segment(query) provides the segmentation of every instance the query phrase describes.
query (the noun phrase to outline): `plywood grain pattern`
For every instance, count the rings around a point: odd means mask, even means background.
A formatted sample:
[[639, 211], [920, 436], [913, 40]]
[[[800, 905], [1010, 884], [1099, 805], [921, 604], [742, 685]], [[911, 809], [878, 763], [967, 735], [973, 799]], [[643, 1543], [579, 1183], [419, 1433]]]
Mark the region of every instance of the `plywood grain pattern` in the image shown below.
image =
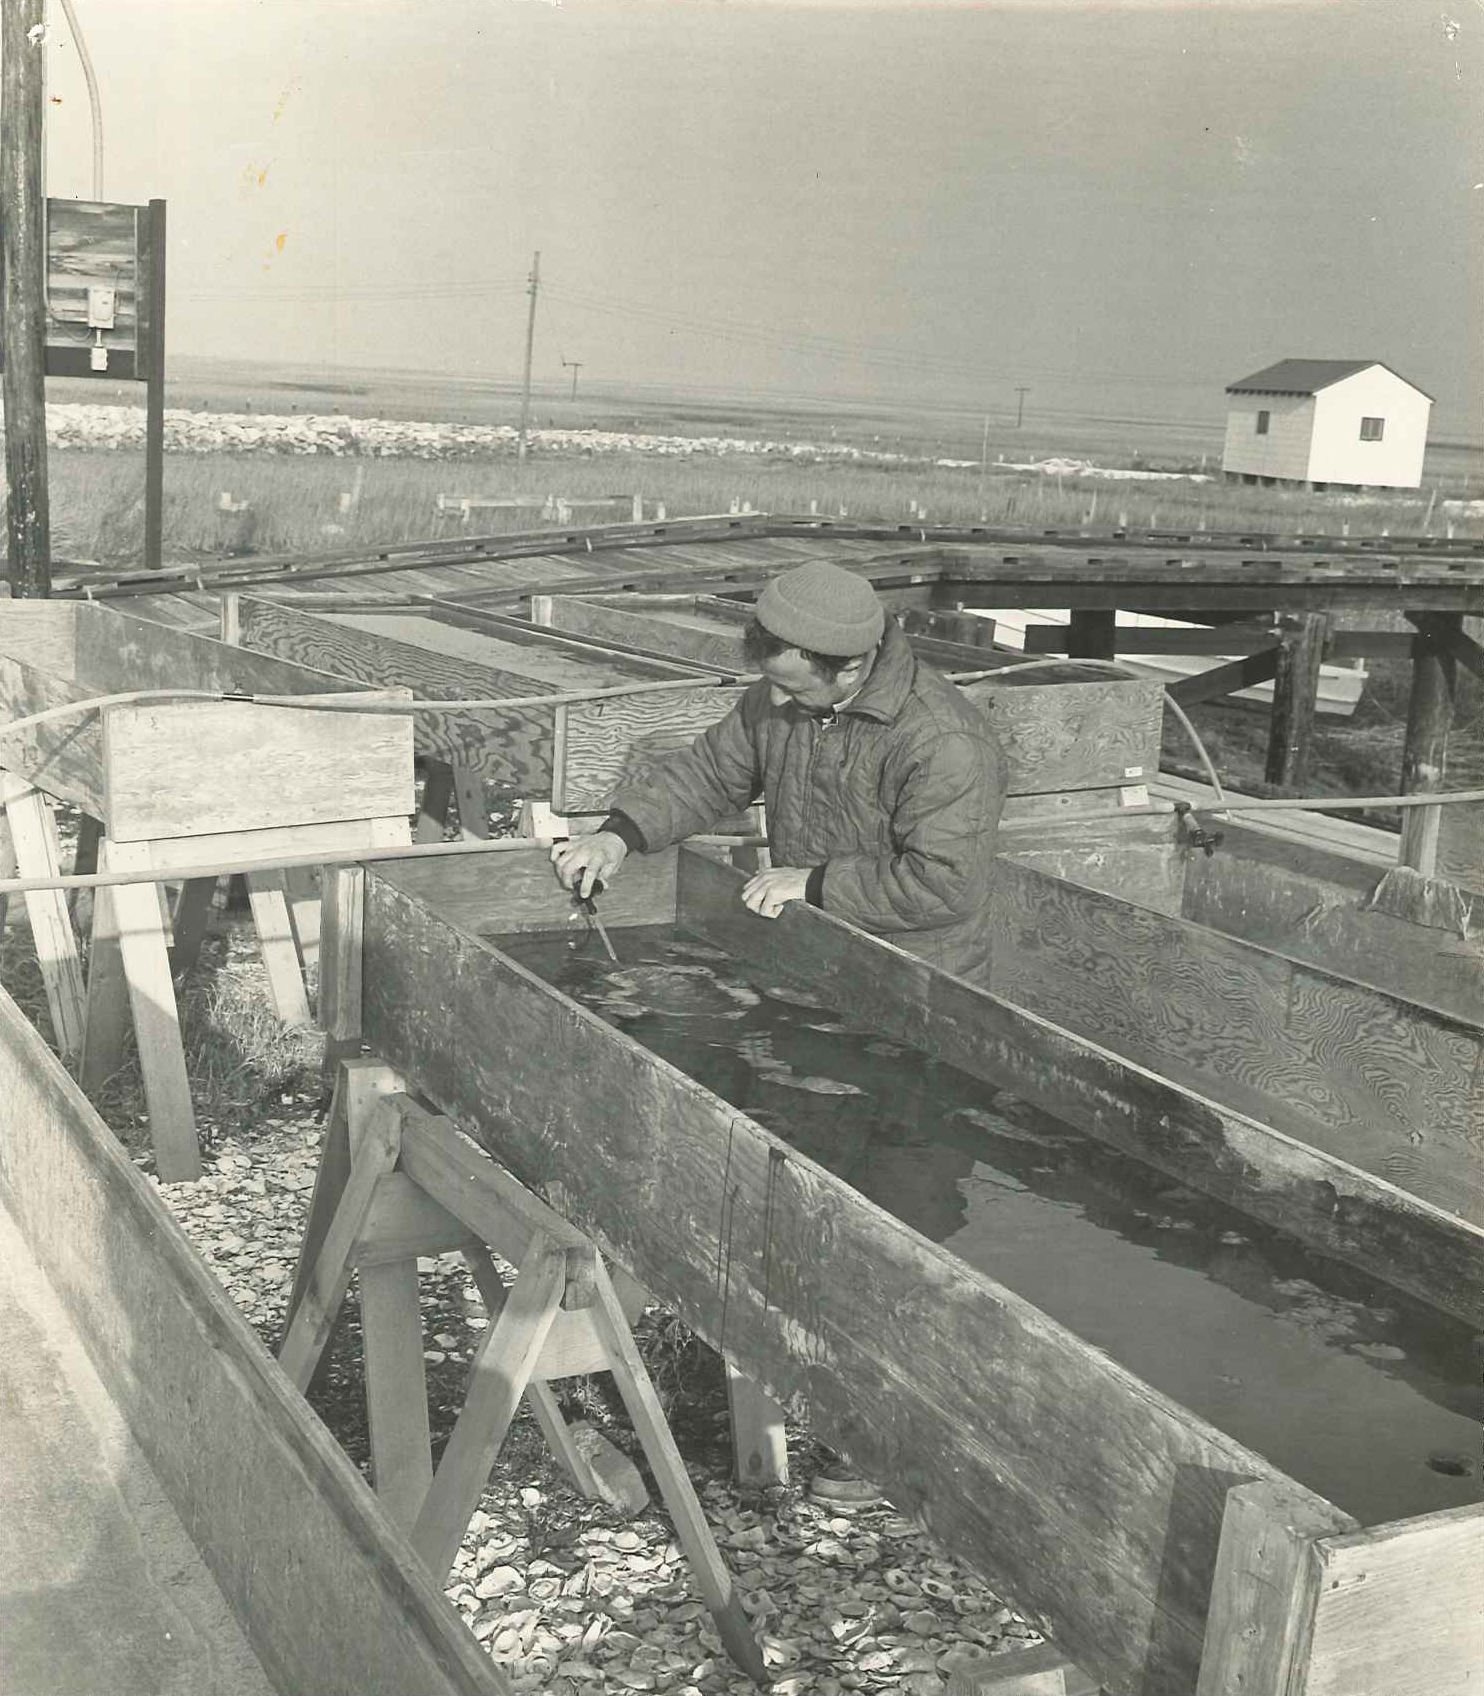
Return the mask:
[[[25, 778], [50, 796], [74, 802], [94, 818], [103, 814], [102, 733], [97, 713], [83, 712], [67, 715], [15, 733], [0, 735], [0, 768]], [[84, 699], [90, 691], [74, 682], [59, 680], [14, 659], [0, 656], [0, 725]]]
[[994, 992], [1377, 1175], [1477, 1223], [1484, 1223], [1484, 1167], [1475, 1083], [1481, 1043], [1479, 1030], [1244, 943], [1047, 875], [1018, 862], [1002, 861], [996, 885]]
[[1484, 923], [1461, 936], [1457, 932], [1415, 924], [1369, 905], [1378, 878], [1375, 865], [1292, 840], [1281, 841], [1230, 819], [1221, 824], [1226, 840], [1214, 856], [1192, 853], [1186, 859], [1182, 917], [1476, 1024], [1484, 1025]]
[[299, 663], [98, 606], [78, 608], [77, 677], [95, 692], [178, 688], [286, 695], [357, 692], [358, 684]]
[[598, 1018], [582, 1010], [373, 871], [367, 877], [365, 1036], [418, 1090], [481, 1137], [496, 1157], [773, 1394], [801, 1398], [817, 1434], [836, 1445], [971, 1564], [987, 1572], [1114, 1689], [1185, 1696], [1193, 1685], [1226, 1488], [1240, 1480], [1278, 1476], [1267, 1463], [1167, 1400], [1021, 1300], [864, 1201], [847, 1185], [790, 1150], [772, 1187], [774, 1137]]
[[[395, 638], [245, 596], [240, 603], [243, 642], [248, 646], [310, 664], [366, 685], [406, 684], [417, 699], [491, 699], [547, 693], [555, 686]], [[417, 751], [496, 780], [531, 785], [533, 793], [550, 794], [553, 769], [553, 716], [550, 711], [528, 708], [490, 711], [422, 711], [412, 716]]]
[[679, 921], [744, 961], [797, 981], [847, 1005], [852, 1021], [949, 1062], [1148, 1162], [1151, 1166], [1349, 1261], [1477, 1326], [1484, 1323], [1484, 1231], [1379, 1177], [1171, 1079], [1157, 1062], [1147, 1067], [1068, 1030], [1064, 1019], [1050, 1019], [933, 969], [909, 954], [801, 903], [791, 904], [777, 922], [755, 918], [739, 902], [741, 875], [694, 852], [681, 852], [679, 884]]
[[1042, 792], [1096, 787], [1133, 781], [1124, 776], [1129, 768], [1140, 768], [1146, 776], [1158, 771], [1163, 693], [1161, 684], [1136, 682], [1013, 684], [996, 680], [965, 686], [965, 694], [985, 711], [1008, 760], [1010, 793]]
[[1320, 1541], [1317, 1547], [1318, 1603], [1309, 1644], [1305, 1677], [1293, 1687], [1295, 1696], [1477, 1696], [1484, 1668], [1484, 1508], [1477, 1504]]
[[[474, 934], [559, 930], [581, 943], [588, 928], [570, 893], [557, 882], [548, 847], [533, 844], [529, 851], [399, 866], [399, 885], [463, 931]], [[595, 903], [606, 927], [621, 940], [623, 926], [673, 924], [676, 910], [676, 849], [650, 855], [632, 855]], [[601, 953], [601, 943], [594, 939], [591, 947]]]
[[409, 815], [414, 807], [412, 726], [407, 715], [352, 714], [233, 703], [190, 702], [174, 705], [106, 708], [104, 744], [106, 791], [103, 814], [111, 839], [124, 841]]
[[564, 709], [566, 724], [565, 755], [552, 796], [557, 811], [580, 811], [604, 807], [615, 789], [641, 771], [650, 760], [685, 747], [708, 726], [725, 716], [742, 696], [741, 688], [710, 685], [695, 689], [578, 703]]
[[109, 351], [135, 347], [137, 332], [137, 265], [136, 208], [130, 205], [50, 199], [46, 200], [49, 321], [47, 335], [49, 343], [89, 343], [87, 289], [92, 284], [115, 289], [115, 325], [105, 336]]
[[72, 681], [76, 677], [78, 608], [74, 603], [30, 600], [20, 601], [0, 601], [0, 654], [15, 660], [58, 681]]
[[138, 1437], [162, 1486], [244, 1628], [275, 1687], [309, 1696], [501, 1696], [509, 1687], [462, 1624], [325, 1428], [300, 1399], [175, 1224], [166, 1207], [10, 999], [0, 996], [0, 1090], [7, 1107], [6, 1134], [0, 1141], [0, 1192], [80, 1332], [96, 1368]]

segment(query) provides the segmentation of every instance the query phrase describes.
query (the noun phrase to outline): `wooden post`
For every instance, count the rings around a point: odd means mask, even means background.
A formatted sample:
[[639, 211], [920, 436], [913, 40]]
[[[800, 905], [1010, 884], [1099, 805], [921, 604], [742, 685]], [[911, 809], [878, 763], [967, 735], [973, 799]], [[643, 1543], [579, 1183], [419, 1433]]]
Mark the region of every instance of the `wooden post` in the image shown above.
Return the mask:
[[728, 1362], [726, 1368], [728, 1403], [732, 1435], [735, 1473], [738, 1483], [751, 1488], [774, 1487], [788, 1484], [789, 1479], [788, 1458], [784, 1410], [759, 1385]]
[[1280, 633], [1265, 774], [1267, 782], [1292, 790], [1300, 790], [1308, 783], [1313, 729], [1327, 621], [1323, 613], [1281, 614], [1277, 622]]
[[227, 591], [220, 596], [220, 624], [219, 639], [223, 642], [236, 646], [241, 644], [241, 596], [237, 591]]
[[[1457, 660], [1443, 643], [1419, 633], [1412, 643], [1412, 684], [1402, 762], [1401, 787], [1404, 794], [1436, 792], [1443, 787], [1448, 733], [1453, 718]], [[1442, 808], [1431, 806], [1404, 809], [1399, 863], [1429, 877], [1435, 875]], [[1450, 616], [1447, 628], [1461, 632], [1459, 615]]]
[[45, 406], [45, 219], [41, 181], [44, 144], [45, 0], [2, 0], [0, 23], [0, 264], [3, 268], [3, 383], [10, 589], [15, 597], [45, 597], [51, 592], [48, 473]]
[[[58, 1050], [67, 1057], [81, 1049], [84, 1029], [85, 991], [75, 935], [65, 894], [57, 889], [28, 892], [25, 899]], [[48, 799], [20, 779], [0, 772], [0, 795], [20, 876], [51, 879], [60, 873], [60, 858], [54, 817]]]
[[158, 570], [162, 564], [165, 364], [166, 201], [151, 198], [148, 208], [149, 251], [149, 333], [146, 354], [145, 528], [144, 541], [144, 562], [146, 569]]
[[1319, 1568], [1313, 1552], [1317, 1539], [1354, 1529], [1355, 1521], [1335, 1507], [1316, 1508], [1313, 1496], [1299, 1496], [1283, 1484], [1263, 1481], [1237, 1486], [1227, 1493], [1196, 1696], [1282, 1696], [1299, 1687], [1297, 1677], [1317, 1603]]
[[1067, 650], [1069, 657], [1113, 659], [1116, 653], [1116, 609], [1073, 609], [1070, 614]]

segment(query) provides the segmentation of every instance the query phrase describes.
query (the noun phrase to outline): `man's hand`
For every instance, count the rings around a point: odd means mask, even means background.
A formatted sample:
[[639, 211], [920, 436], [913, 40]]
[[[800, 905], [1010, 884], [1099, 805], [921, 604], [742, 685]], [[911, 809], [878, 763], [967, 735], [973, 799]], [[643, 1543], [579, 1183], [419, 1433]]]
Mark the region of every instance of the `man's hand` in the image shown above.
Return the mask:
[[742, 889], [742, 899], [745, 905], [756, 914], [770, 919], [779, 917], [786, 902], [805, 899], [810, 872], [809, 868], [776, 867], [755, 874]]
[[550, 856], [558, 879], [564, 887], [574, 891], [584, 899], [591, 895], [594, 885], [599, 881], [610, 881], [626, 858], [628, 850], [622, 838], [613, 832], [602, 831], [554, 845]]

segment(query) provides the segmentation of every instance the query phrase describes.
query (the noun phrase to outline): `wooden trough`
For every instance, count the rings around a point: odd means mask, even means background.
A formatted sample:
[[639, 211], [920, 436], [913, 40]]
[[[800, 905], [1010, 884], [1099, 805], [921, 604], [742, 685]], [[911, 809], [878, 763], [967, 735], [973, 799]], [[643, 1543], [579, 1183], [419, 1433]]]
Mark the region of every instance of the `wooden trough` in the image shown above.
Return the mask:
[[[0, 1087], [8, 1110], [0, 1150], [0, 1203], [61, 1302], [112, 1402], [142, 1449], [155, 1480], [219, 1588], [273, 1690], [292, 1696], [501, 1696], [509, 1687], [344, 1454], [292, 1387], [175, 1223], [163, 1202], [14, 1003], [0, 993]], [[113, 1642], [89, 1690], [125, 1689], [120, 1666], [131, 1643]], [[162, 1689], [182, 1644], [158, 1641], [159, 1680], [126, 1687]], [[26, 1549], [19, 1518], [11, 1517], [6, 1533]], [[169, 1585], [182, 1586], [187, 1575], [171, 1568]], [[38, 1550], [38, 1570], [46, 1571], [48, 1550]]]
[[[366, 873], [362, 1031], [372, 1050], [769, 1393], [806, 1411], [810, 1424], [1039, 1622], [1071, 1657], [1120, 1696], [1462, 1696], [1477, 1680], [1481, 1649], [1474, 1596], [1484, 1563], [1484, 1513], [1461, 1507], [1368, 1527], [1067, 1331], [1018, 1295], [887, 1215], [689, 1077], [537, 978], [478, 933], [565, 927], [572, 908], [534, 852], [527, 872], [501, 884], [461, 866], [387, 868]], [[749, 916], [736, 900], [741, 874], [693, 850], [631, 861], [605, 901], [608, 923], [676, 923], [741, 962], [847, 998], [852, 1021], [951, 1063], [1203, 1190], [1476, 1325], [1480, 1322], [1484, 1237], [1473, 1203], [1459, 1203], [1481, 1120], [1451, 1141], [1429, 1118], [1417, 1119], [1430, 1168], [1390, 1169], [1391, 1145], [1360, 1126], [1362, 1080], [1334, 1069], [1342, 1043], [1292, 1044], [1272, 1077], [1184, 1060], [1181, 1078], [1141, 1061], [1136, 1020], [1098, 1043], [1001, 994], [975, 988], [800, 903], [774, 923]], [[1030, 867], [1016, 867], [1001, 929], [1006, 985], [1028, 1001], [1041, 993], [1015, 940], [1017, 904], [1067, 902], [1089, 924], [1107, 897]], [[1276, 1007], [1308, 996], [1284, 975], [1253, 989], [1274, 999], [1232, 1042], [1265, 1044]], [[1213, 954], [1177, 963], [1178, 984], [1232, 979], [1218, 934], [1206, 931]], [[1097, 969], [1047, 946], [1051, 1001], [1074, 973]], [[1445, 1043], [1478, 1043], [1479, 1031], [1450, 1024]], [[1432, 1079], [1437, 1097], [1455, 1088], [1463, 1067]], [[1290, 1099], [1314, 1116], [1273, 1124]], [[1450, 1174], [1459, 1181], [1451, 1207], [1434, 1198]], [[1426, 1113], [1418, 1088], [1401, 1084], [1402, 1098]]]
[[[364, 693], [356, 683], [90, 604], [18, 601], [0, 607], [0, 780], [14, 865], [23, 876], [45, 878], [59, 872], [52, 802], [69, 802], [81, 810], [80, 870], [92, 853], [103, 870], [153, 871], [184, 886], [173, 917], [174, 969], [185, 966], [204, 929], [215, 877], [192, 878], [192, 868], [317, 851], [372, 849], [407, 841], [413, 800], [412, 727], [407, 717], [261, 706], [234, 699], [123, 703], [61, 715], [5, 736], [5, 724], [98, 697], [141, 691], [203, 691], [215, 695]], [[102, 891], [95, 905], [86, 996], [70, 916], [60, 891], [27, 896], [59, 1049], [81, 1055], [80, 1076], [91, 1090], [120, 1063], [124, 1025], [132, 1012], [160, 1176], [172, 1180], [200, 1175], [194, 1121], [180, 1038], [165, 920], [155, 888], [143, 882]], [[248, 883], [277, 1011], [290, 1023], [308, 1023], [309, 1011], [296, 937], [296, 920], [282, 873], [254, 873]], [[404, 687], [384, 698], [407, 699]]]

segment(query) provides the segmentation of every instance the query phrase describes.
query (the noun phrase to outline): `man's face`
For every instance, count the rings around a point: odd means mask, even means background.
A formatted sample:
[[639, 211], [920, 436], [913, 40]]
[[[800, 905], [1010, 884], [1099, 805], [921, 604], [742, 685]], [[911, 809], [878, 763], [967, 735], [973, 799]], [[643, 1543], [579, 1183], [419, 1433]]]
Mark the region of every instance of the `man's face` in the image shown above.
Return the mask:
[[862, 656], [847, 663], [834, 678], [823, 677], [798, 649], [788, 649], [761, 662], [761, 672], [770, 685], [770, 700], [776, 708], [792, 702], [806, 712], [823, 715], [859, 689], [869, 668], [869, 656]]

